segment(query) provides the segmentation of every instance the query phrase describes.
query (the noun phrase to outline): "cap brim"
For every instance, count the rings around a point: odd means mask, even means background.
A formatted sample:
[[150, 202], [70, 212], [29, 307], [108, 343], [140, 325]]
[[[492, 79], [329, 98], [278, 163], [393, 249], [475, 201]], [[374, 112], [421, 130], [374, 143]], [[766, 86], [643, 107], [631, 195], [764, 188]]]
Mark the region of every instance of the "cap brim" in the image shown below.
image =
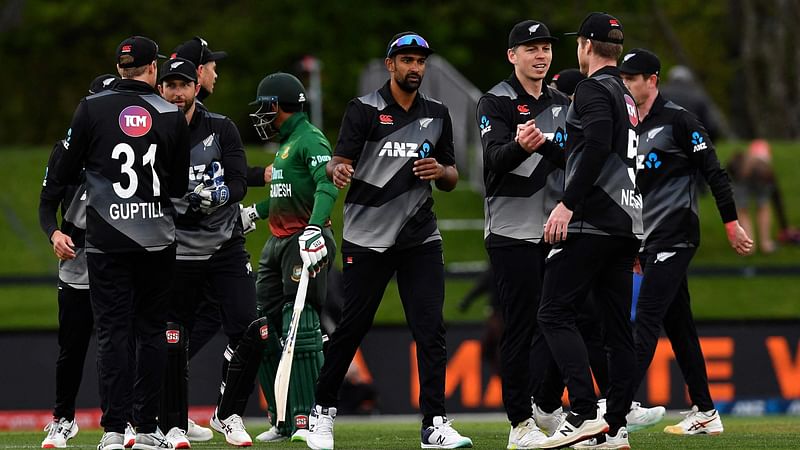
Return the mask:
[[577, 31], [575, 32], [571, 32], [563, 33], [564, 36], [578, 36], [579, 34], [579, 32]]
[[212, 52], [209, 52], [207, 58], [208, 62], [220, 60], [228, 56], [227, 52], [223, 51], [216, 51]]
[[158, 78], [158, 82], [160, 83], [165, 80], [175, 78], [179, 78], [192, 82], [197, 82], [197, 80], [186, 75], [182, 73], [167, 73]]
[[168, 59], [168, 57], [162, 54], [158, 53], [157, 52], [156, 58], [159, 59]]
[[540, 37], [535, 37], [521, 41], [517, 42], [513, 46], [520, 45], [532, 42], [543, 41], [554, 43], [559, 41], [560, 40], [556, 37], [552, 36], [544, 36]]

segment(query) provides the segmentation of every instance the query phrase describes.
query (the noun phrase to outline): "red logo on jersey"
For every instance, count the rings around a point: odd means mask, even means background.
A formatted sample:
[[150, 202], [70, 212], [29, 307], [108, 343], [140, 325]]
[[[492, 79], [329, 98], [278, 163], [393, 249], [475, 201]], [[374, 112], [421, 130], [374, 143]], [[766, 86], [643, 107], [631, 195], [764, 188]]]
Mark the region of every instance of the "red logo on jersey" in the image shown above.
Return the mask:
[[638, 126], [639, 122], [638, 114], [636, 105], [633, 99], [628, 94], [624, 94], [625, 104], [626, 102], [626, 107], [629, 118], [630, 123], [634, 126]]
[[379, 116], [380, 123], [386, 125], [392, 125], [393, 123], [393, 117], [390, 115], [383, 114]]
[[296, 428], [301, 429], [306, 429], [308, 426], [308, 417], [304, 415], [297, 415], [299, 416], [295, 416], [296, 426]]
[[268, 337], [268, 325], [263, 325], [259, 330], [261, 339], [265, 341]]
[[120, 113], [118, 121], [121, 131], [128, 136], [136, 138], [143, 136], [149, 132], [152, 126], [152, 118], [148, 110], [140, 106], [128, 106]]
[[168, 344], [177, 344], [180, 339], [180, 331], [175, 329], [169, 329], [171, 330], [166, 330], [166, 340]]
[[521, 105], [517, 105], [517, 110], [518, 110], [520, 114], [525, 115], [531, 114], [530, 113], [528, 106], [523, 104], [519, 104]]

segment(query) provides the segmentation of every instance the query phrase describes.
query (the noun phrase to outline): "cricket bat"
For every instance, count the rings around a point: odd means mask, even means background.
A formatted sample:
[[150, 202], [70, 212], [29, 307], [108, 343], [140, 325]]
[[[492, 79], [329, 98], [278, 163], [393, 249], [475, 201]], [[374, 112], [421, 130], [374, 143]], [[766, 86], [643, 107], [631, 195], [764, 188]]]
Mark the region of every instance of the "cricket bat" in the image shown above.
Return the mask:
[[281, 357], [276, 373], [274, 388], [276, 403], [276, 412], [277, 416], [276, 425], [285, 422], [288, 395], [295, 343], [298, 325], [301, 314], [304, 308], [309, 278], [309, 273], [308, 268], [304, 264], [295, 299], [291, 321], [285, 341]]

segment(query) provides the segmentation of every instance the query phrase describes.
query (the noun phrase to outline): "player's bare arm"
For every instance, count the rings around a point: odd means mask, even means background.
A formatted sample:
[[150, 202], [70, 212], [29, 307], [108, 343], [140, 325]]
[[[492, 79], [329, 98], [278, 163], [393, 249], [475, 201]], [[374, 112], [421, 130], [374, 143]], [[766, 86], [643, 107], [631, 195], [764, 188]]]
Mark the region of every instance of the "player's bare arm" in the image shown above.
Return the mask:
[[737, 220], [735, 220], [725, 224], [726, 233], [731, 246], [738, 254], [743, 256], [751, 253], [754, 247], [752, 239], [747, 234], [745, 230], [741, 226]]
[[270, 165], [266, 166], [264, 170], [264, 180], [267, 185], [271, 183], [273, 171], [273, 166], [271, 163]]
[[333, 156], [326, 166], [326, 173], [328, 177], [334, 184], [337, 188], [341, 189], [348, 185], [351, 181], [354, 170], [352, 166], [352, 160], [339, 156]]

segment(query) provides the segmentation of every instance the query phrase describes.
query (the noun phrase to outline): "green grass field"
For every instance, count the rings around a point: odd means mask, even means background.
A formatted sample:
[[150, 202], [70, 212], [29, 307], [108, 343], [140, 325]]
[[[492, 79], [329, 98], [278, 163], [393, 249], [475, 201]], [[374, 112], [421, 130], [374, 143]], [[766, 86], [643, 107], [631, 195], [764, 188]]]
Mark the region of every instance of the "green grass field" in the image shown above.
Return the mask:
[[[648, 429], [632, 433], [629, 438], [632, 448], [653, 450], [664, 449], [754, 449], [758, 448], [777, 449], [797, 449], [800, 444], [800, 417], [774, 417], [752, 418], [724, 417], [725, 432], [718, 436], [678, 436], [666, 435], [661, 431], [665, 425], [671, 424], [678, 419], [673, 418]], [[340, 420], [336, 427], [336, 449], [406, 449], [419, 448], [419, 423], [409, 421], [386, 423], [383, 419], [379, 422]], [[475, 449], [504, 449], [507, 443], [508, 425], [502, 421], [480, 422], [468, 419], [456, 421], [455, 426], [461, 433], [473, 439]], [[0, 432], [0, 449], [38, 448], [43, 436], [43, 432]], [[82, 430], [77, 437], [69, 441], [70, 448], [95, 448], [102, 433], [96, 430]], [[212, 441], [192, 444], [195, 449], [218, 449], [231, 448], [218, 433]], [[303, 443], [284, 443], [278, 444], [264, 444], [256, 443], [254, 447], [306, 449]], [[255, 437], [264, 427], [248, 421], [250, 434]]]

